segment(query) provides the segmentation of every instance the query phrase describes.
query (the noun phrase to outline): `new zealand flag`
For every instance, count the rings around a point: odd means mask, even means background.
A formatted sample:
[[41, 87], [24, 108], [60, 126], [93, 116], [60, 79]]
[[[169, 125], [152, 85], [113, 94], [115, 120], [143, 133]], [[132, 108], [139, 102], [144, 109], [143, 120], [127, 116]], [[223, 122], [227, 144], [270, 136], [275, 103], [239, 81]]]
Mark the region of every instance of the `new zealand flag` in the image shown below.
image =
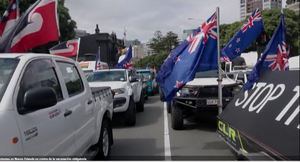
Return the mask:
[[118, 63], [116, 66], [116, 68], [122, 68], [127, 69], [132, 68], [132, 65], [130, 61], [131, 61], [132, 55], [132, 47], [131, 44], [127, 51], [125, 55], [126, 56], [121, 57], [123, 56], [120, 56]]
[[286, 32], [284, 20], [284, 16], [285, 15], [281, 14], [279, 26], [277, 28], [275, 32], [267, 46], [262, 56], [253, 69], [248, 79], [248, 81], [244, 86], [244, 90], [248, 90], [251, 89], [255, 82], [257, 82], [263, 72], [268, 71], [266, 70], [273, 71], [283, 71], [288, 70], [288, 63], [289, 51], [287, 47], [286, 40]]
[[198, 29], [194, 29], [192, 34], [187, 37], [184, 41], [180, 43], [180, 45], [176, 47], [176, 48], [172, 50], [168, 56], [164, 61], [164, 62], [161, 66], [159, 71], [157, 74], [156, 80], [157, 82], [161, 82], [172, 72], [173, 66], [174, 66], [177, 59], [177, 56], [181, 54], [186, 48], [190, 43], [195, 35], [196, 35], [200, 32], [200, 28], [196, 28]]
[[248, 19], [248, 20], [243, 26], [234, 36], [227, 44], [222, 50], [222, 58], [232, 60], [237, 57], [240, 56], [243, 51], [247, 48], [248, 48], [251, 43], [256, 40], [259, 35], [261, 34], [264, 29], [263, 22], [259, 9], [256, 9]]
[[204, 23], [186, 40], [173, 50], [169, 56], [165, 61], [158, 75], [157, 80], [160, 84], [162, 90], [164, 94], [166, 101], [170, 101], [175, 96], [176, 92], [184, 86], [188, 82], [194, 79], [195, 73], [198, 71], [203, 71], [208, 70], [217, 69], [217, 32], [216, 34], [217, 26], [217, 16], [215, 12], [208, 20]]

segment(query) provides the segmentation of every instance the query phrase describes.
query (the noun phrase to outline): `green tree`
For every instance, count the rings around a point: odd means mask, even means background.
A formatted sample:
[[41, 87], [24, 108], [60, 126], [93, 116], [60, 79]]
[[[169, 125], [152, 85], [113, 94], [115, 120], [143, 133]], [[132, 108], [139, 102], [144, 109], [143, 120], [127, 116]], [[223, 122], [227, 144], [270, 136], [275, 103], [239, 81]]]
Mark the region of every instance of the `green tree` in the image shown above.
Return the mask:
[[235, 22], [231, 24], [224, 24], [220, 25], [220, 44], [221, 46], [225, 46], [228, 41], [229, 43], [229, 41], [240, 28], [242, 24], [242, 22]]
[[156, 54], [167, 53], [169, 53], [172, 49], [178, 45], [178, 35], [170, 31], [166, 35], [162, 35], [161, 31], [157, 31], [154, 33], [154, 37], [150, 40], [150, 48], [152, 48]]
[[[64, 41], [67, 40], [72, 39], [75, 37], [75, 33], [76, 23], [75, 21], [71, 19], [68, 8], [67, 8], [63, 5], [61, 1], [58, 1], [58, 8], [59, 22], [60, 32], [61, 34], [60, 41]], [[37, 0], [21, 0], [19, 5], [21, 14], [22, 14]], [[8, 0], [0, 0], [0, 15], [2, 16], [7, 7], [8, 3]]]
[[151, 67], [155, 66], [155, 67], [159, 68], [166, 58], [167, 58], [168, 54], [156, 54], [154, 55], [148, 56], [144, 58], [139, 60], [140, 61], [135, 62], [135, 67], [142, 68]]
[[163, 48], [162, 42], [163, 36], [161, 32], [162, 31], [157, 31], [154, 33], [154, 37], [151, 39], [150, 44], [150, 48], [154, 50], [155, 53], [160, 53], [162, 48]]
[[168, 53], [179, 44], [178, 37], [179, 36], [171, 31], [167, 33], [166, 36], [164, 36], [162, 41], [164, 45], [164, 50]]

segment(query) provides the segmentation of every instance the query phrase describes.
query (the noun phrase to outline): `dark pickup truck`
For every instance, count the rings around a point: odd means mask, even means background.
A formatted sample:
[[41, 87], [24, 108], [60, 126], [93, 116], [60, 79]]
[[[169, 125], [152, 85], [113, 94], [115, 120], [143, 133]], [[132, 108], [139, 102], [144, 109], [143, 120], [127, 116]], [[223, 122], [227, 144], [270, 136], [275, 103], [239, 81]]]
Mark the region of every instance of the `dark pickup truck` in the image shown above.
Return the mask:
[[[217, 78], [218, 80], [218, 75], [217, 71], [210, 71], [206, 72], [197, 72], [193, 81], [187, 83], [177, 94], [173, 99], [172, 104], [168, 103], [168, 111], [171, 112], [171, 124], [173, 129], [179, 130], [184, 128], [183, 121], [184, 118], [192, 114], [198, 113], [202, 113], [207, 112], [217, 116], [218, 112], [218, 83]], [[234, 80], [224, 75], [222, 83], [223, 89], [223, 107], [225, 107], [232, 99], [235, 94], [239, 92], [241, 88], [238, 83]]]

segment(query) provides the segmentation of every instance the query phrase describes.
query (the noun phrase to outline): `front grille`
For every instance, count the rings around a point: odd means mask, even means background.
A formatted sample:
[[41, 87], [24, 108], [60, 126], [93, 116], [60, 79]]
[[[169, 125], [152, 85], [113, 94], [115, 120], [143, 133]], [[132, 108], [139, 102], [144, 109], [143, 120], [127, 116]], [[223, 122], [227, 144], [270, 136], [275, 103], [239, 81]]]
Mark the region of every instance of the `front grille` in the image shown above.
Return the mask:
[[207, 98], [218, 97], [218, 87], [200, 87], [202, 88], [198, 88], [198, 90], [197, 97], [202, 98]]
[[[202, 98], [218, 98], [218, 86], [214, 86], [212, 87], [198, 87], [197, 92], [195, 97]], [[222, 88], [222, 96], [225, 97], [232, 97], [233, 95], [233, 86], [227, 86]]]
[[123, 106], [126, 102], [126, 98], [122, 97], [120, 98], [114, 98], [113, 104], [113, 108], [119, 107]]

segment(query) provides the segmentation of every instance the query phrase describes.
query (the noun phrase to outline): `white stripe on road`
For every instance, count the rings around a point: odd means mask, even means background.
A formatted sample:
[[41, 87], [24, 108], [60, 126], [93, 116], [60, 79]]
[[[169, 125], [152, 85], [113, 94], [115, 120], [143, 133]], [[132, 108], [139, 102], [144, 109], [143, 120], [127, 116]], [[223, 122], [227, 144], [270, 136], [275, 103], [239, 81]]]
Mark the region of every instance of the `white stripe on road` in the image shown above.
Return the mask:
[[171, 154], [170, 141], [169, 134], [168, 119], [167, 107], [167, 103], [165, 101], [164, 103], [164, 146], [165, 156], [165, 160], [171, 160]]

